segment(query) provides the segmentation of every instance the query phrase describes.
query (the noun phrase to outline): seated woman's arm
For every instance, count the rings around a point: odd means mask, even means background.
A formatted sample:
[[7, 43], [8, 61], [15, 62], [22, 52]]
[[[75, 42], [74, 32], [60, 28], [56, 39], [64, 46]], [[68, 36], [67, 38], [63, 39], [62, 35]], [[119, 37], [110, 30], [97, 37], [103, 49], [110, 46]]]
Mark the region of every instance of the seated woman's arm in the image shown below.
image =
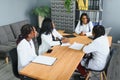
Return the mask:
[[[27, 45], [21, 45], [17, 47], [18, 58], [19, 60], [18, 59], [19, 62], [18, 63], [23, 67], [30, 63], [37, 55], [33, 54], [32, 56], [31, 53], [30, 54], [27, 47]], [[29, 53], [29, 55], [27, 54]]]
[[52, 40], [52, 36], [50, 35], [44, 35], [43, 33], [42, 37], [43, 41], [44, 41], [50, 45], [51, 46], [60, 45], [61, 44], [60, 41], [54, 41]]
[[53, 32], [52, 32], [55, 38], [56, 36], [57, 38], [62, 39], [64, 37], [55, 29], [53, 29]]
[[78, 34], [80, 34], [82, 32], [80, 28], [80, 21], [79, 21], [75, 29], [75, 33]]
[[53, 29], [53, 33], [54, 37], [59, 38], [60, 41], [62, 41], [62, 43], [66, 43], [69, 42], [69, 39], [64, 37], [55, 29]]
[[93, 42], [87, 45], [83, 48], [83, 52], [87, 54], [88, 53], [90, 53], [96, 51], [96, 42], [94, 40]]
[[90, 21], [88, 25], [89, 25], [89, 27], [90, 31], [86, 33], [86, 36], [92, 36], [92, 32], [93, 26], [92, 22]]

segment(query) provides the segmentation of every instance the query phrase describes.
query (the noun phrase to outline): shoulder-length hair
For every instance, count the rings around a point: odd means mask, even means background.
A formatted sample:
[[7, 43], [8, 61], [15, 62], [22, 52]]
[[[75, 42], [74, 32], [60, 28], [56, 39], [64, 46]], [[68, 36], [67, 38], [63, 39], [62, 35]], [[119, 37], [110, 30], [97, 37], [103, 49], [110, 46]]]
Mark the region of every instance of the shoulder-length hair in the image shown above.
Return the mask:
[[45, 18], [42, 23], [41, 30], [40, 28], [38, 39], [37, 37], [38, 43], [39, 46], [42, 42], [41, 36], [44, 32], [45, 35], [51, 34], [53, 30], [53, 26], [52, 21], [50, 18]]
[[47, 35], [51, 33], [52, 33], [53, 29], [53, 27], [52, 20], [49, 18], [45, 18], [42, 23], [42, 24], [40, 32], [41, 34], [44, 33]]
[[90, 19], [88, 15], [86, 14], [88, 13], [82, 13], [80, 19], [80, 25], [84, 24], [83, 23], [82, 19], [84, 15], [85, 16], [87, 17], [87, 23], [91, 22], [90, 21]]

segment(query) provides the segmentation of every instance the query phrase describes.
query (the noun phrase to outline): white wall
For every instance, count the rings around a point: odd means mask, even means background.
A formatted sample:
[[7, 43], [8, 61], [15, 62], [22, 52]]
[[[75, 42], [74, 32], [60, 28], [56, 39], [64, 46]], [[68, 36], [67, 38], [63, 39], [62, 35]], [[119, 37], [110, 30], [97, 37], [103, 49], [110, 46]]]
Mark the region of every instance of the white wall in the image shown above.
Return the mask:
[[31, 11], [35, 6], [36, 8], [37, 2], [38, 4], [37, 0], [0, 0], [0, 26], [3, 25], [5, 25], [19, 21], [27, 19], [29, 19], [29, 20], [34, 22], [34, 18], [35, 19], [32, 14]]
[[103, 14], [103, 25], [106, 27], [112, 27], [112, 32], [111, 30], [110, 36], [111, 34], [113, 38], [113, 42], [117, 42], [117, 40], [120, 40], [120, 8], [119, 10], [120, 6], [120, 0], [102, 0], [104, 1], [103, 4], [103, 9], [104, 7], [103, 11], [104, 9]]
[[39, 0], [39, 4], [37, 5], [42, 6], [46, 5], [49, 6], [51, 5], [51, 0]]

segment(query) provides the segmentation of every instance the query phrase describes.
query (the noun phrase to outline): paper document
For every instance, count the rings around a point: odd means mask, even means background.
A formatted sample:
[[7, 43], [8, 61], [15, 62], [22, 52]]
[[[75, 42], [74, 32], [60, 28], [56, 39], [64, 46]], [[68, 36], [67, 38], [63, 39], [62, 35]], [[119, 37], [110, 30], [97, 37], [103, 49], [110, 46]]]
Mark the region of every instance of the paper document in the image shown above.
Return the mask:
[[47, 56], [40, 55], [36, 57], [32, 62], [43, 64], [48, 65], [52, 65], [56, 60], [56, 58]]
[[84, 45], [85, 44], [82, 44], [74, 42], [69, 48], [77, 50], [81, 50]]
[[62, 46], [70, 46], [70, 43], [62, 43], [61, 47]]

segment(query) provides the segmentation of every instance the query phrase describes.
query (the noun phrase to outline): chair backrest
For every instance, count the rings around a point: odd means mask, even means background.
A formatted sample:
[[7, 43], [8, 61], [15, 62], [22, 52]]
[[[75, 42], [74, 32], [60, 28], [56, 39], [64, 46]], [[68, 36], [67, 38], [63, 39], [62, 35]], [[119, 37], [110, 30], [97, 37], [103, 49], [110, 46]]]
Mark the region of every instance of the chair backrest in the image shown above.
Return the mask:
[[104, 69], [105, 71], [106, 73], [108, 68], [108, 67], [110, 63], [112, 57], [116, 50], [115, 48], [111, 48], [110, 50], [110, 54], [109, 55]]
[[18, 72], [18, 62], [17, 49], [15, 48], [13, 48], [9, 53], [11, 59], [12, 65], [13, 75], [14, 73], [15, 77], [20, 78], [20, 76]]
[[109, 27], [105, 28], [105, 35], [108, 36], [112, 28], [113, 27]]

